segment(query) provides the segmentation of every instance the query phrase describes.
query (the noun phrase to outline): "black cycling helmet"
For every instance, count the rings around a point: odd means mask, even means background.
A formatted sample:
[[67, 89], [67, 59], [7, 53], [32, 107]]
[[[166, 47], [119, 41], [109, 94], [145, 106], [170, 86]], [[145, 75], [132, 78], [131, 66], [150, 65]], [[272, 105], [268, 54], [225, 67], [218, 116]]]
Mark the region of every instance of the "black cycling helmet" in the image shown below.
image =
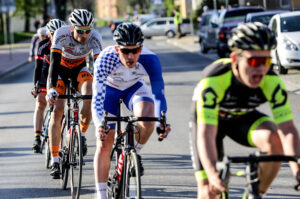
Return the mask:
[[144, 36], [141, 29], [136, 25], [131, 23], [125, 22], [123, 23], [118, 25], [115, 31], [114, 32], [113, 38], [117, 43], [117, 44], [125, 46], [129, 46], [142, 45], [144, 40]]
[[259, 22], [256, 22], [252, 23], [242, 23], [232, 30], [232, 35], [230, 39], [228, 41], [228, 45], [229, 47], [232, 51], [240, 49], [243, 50], [270, 50], [275, 48], [276, 46], [276, 40], [275, 33], [267, 26]]

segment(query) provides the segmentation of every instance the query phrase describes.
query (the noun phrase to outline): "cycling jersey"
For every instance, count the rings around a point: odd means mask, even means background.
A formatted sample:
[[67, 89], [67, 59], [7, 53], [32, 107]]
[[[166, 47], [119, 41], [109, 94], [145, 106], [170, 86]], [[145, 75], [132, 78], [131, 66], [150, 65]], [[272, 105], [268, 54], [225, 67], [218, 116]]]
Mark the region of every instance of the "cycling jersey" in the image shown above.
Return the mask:
[[58, 75], [67, 69], [71, 72], [73, 68], [78, 67], [84, 67], [86, 64], [85, 59], [89, 54], [93, 52], [94, 60], [99, 54], [102, 49], [102, 39], [99, 33], [94, 29], [90, 32], [89, 38], [86, 44], [81, 44], [74, 40], [71, 29], [71, 26], [63, 26], [55, 31], [53, 38], [51, 49], [52, 54], [49, 72], [50, 74], [48, 81], [49, 88], [56, 87]]
[[258, 88], [254, 89], [246, 86], [238, 81], [233, 74], [231, 68], [231, 59], [221, 59], [206, 68], [204, 72], [205, 76], [198, 84], [194, 92], [193, 100], [197, 101], [197, 122], [207, 124], [218, 125], [218, 119], [225, 119], [236, 118], [252, 111], [261, 104], [267, 101], [269, 102], [273, 115], [276, 124], [291, 120], [292, 120], [292, 112], [287, 97], [287, 91], [281, 79], [271, 70], [266, 74]]
[[148, 75], [150, 79], [151, 86], [154, 97], [156, 113], [156, 115], [160, 115], [160, 111], [167, 110], [166, 100], [164, 94], [164, 82], [163, 80], [160, 62], [156, 54], [144, 47], [140, 55], [138, 62], [134, 68], [127, 68], [122, 64], [116, 51], [114, 46], [111, 46], [104, 49], [96, 60], [94, 70], [95, 79], [93, 83], [93, 107], [92, 109], [94, 122], [97, 128], [100, 124], [100, 123], [103, 116], [104, 102], [106, 91], [106, 86], [114, 88], [117, 90], [123, 91], [135, 85], [139, 82], [143, 82], [143, 76]]
[[99, 33], [94, 29], [92, 29], [91, 34], [90, 32], [89, 38], [86, 44], [80, 44], [79, 42], [75, 41], [72, 35], [71, 26], [65, 26], [60, 28], [55, 32], [55, 33], [53, 37], [53, 43], [51, 49], [51, 51], [60, 53], [62, 55], [61, 60], [61, 65], [71, 69], [71, 68], [79, 66], [80, 64], [84, 62], [86, 57], [93, 51], [94, 57], [95, 58], [97, 57], [102, 49], [103, 44], [102, 43], [102, 39]]
[[47, 38], [42, 41], [39, 44], [36, 57], [34, 76], [34, 82], [35, 86], [38, 80], [39, 82], [39, 84], [45, 86], [46, 86], [46, 78], [47, 78], [50, 61], [50, 56], [51, 40], [48, 38]]

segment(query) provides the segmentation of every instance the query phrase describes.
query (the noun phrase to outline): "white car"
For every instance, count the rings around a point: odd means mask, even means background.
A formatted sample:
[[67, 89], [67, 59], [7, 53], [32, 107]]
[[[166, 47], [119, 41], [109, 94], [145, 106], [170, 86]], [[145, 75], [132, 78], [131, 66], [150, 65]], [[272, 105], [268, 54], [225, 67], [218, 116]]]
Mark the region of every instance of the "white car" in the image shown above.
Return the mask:
[[[173, 38], [176, 34], [176, 26], [174, 23], [174, 19], [171, 17], [163, 17], [161, 18], [156, 18], [149, 21], [143, 25], [141, 27], [145, 37], [146, 38], [150, 39], [153, 36], [166, 36], [169, 38]], [[182, 24], [181, 25], [181, 29], [182, 35], [184, 35], [190, 33], [191, 33], [191, 25], [187, 19], [184, 19]]]
[[276, 34], [277, 41], [277, 45], [276, 49], [272, 50], [271, 53], [272, 59], [272, 63], [277, 67], [280, 74], [287, 74], [289, 68], [300, 68], [300, 11], [296, 11], [294, 12], [287, 12], [275, 15], [274, 15], [270, 21], [269, 26]]

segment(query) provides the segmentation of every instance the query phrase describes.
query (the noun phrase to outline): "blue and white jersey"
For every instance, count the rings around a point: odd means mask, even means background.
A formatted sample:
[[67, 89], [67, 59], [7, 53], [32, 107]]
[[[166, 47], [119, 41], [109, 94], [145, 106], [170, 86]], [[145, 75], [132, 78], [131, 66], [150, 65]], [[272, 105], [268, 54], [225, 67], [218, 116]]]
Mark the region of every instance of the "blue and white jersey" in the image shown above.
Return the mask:
[[104, 111], [104, 102], [106, 90], [107, 85], [116, 89], [122, 91], [136, 84], [137, 82], [142, 81], [143, 83], [143, 76], [148, 75], [150, 80], [153, 95], [155, 103], [155, 108], [156, 116], [160, 116], [160, 113], [162, 110], [167, 111], [167, 107], [166, 100], [164, 94], [164, 83], [162, 75], [162, 71], [160, 62], [158, 56], [148, 49], [144, 47], [143, 48], [138, 61], [134, 68], [127, 68], [122, 64], [116, 51], [114, 46], [109, 46], [102, 51], [96, 60], [94, 67], [93, 95], [92, 104], [92, 110], [93, 118], [96, 128], [100, 126]]

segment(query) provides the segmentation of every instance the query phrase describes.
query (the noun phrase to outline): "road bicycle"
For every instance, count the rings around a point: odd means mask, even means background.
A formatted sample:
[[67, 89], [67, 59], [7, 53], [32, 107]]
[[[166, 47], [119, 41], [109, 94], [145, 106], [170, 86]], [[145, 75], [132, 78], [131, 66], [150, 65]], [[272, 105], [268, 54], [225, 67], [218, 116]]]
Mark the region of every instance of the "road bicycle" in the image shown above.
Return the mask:
[[69, 183], [70, 181], [71, 194], [72, 198], [79, 198], [82, 179], [82, 168], [84, 164], [83, 159], [83, 144], [80, 127], [79, 118], [79, 105], [80, 101], [87, 99], [91, 99], [93, 95], [81, 95], [73, 86], [71, 79], [69, 79], [66, 88], [67, 94], [58, 96], [59, 99], [67, 99], [67, 108], [62, 119], [60, 150], [59, 152], [60, 158], [60, 163], [61, 177], [60, 181], [63, 189], [66, 189], [70, 171], [70, 176]]
[[[242, 176], [246, 177], [247, 185], [244, 192], [243, 199], [262, 199], [259, 193], [259, 184], [258, 167], [260, 162], [287, 162], [292, 161], [296, 162], [300, 165], [300, 157], [295, 156], [275, 155], [267, 155], [258, 152], [250, 154], [249, 156], [224, 156], [223, 161], [217, 162], [216, 166], [222, 181], [225, 186], [228, 186], [230, 176]], [[234, 174], [230, 172], [230, 168], [231, 164], [236, 164], [239, 163], [246, 163], [246, 168], [245, 172], [239, 172]], [[226, 192], [221, 195], [220, 199], [229, 199], [230, 197], [228, 192]], [[299, 190], [300, 183], [294, 186], [295, 190]]]
[[[166, 125], [166, 119], [165, 112], [162, 112], [161, 117], [140, 117], [128, 116], [108, 117], [105, 115], [102, 122], [102, 126], [104, 129], [109, 121], [117, 122], [117, 133], [111, 153], [110, 160], [111, 158], [111, 164], [107, 186], [107, 198], [116, 199], [120, 199], [131, 198], [140, 199], [142, 198], [141, 187], [141, 173], [139, 161], [136, 152], [134, 145], [134, 139], [135, 133], [138, 133], [138, 127], [133, 123], [140, 121], [147, 121], [152, 122], [157, 121], [161, 123], [165, 129]], [[124, 133], [120, 131], [121, 126], [120, 123], [124, 122], [126, 125]]]
[[42, 136], [41, 145], [40, 149], [41, 147], [40, 153], [42, 154], [44, 150], [45, 158], [45, 166], [47, 169], [50, 168], [51, 153], [50, 152], [50, 146], [48, 133], [48, 129], [51, 117], [51, 113], [53, 109], [53, 107], [50, 107], [46, 112], [43, 122], [42, 129], [41, 138]]

